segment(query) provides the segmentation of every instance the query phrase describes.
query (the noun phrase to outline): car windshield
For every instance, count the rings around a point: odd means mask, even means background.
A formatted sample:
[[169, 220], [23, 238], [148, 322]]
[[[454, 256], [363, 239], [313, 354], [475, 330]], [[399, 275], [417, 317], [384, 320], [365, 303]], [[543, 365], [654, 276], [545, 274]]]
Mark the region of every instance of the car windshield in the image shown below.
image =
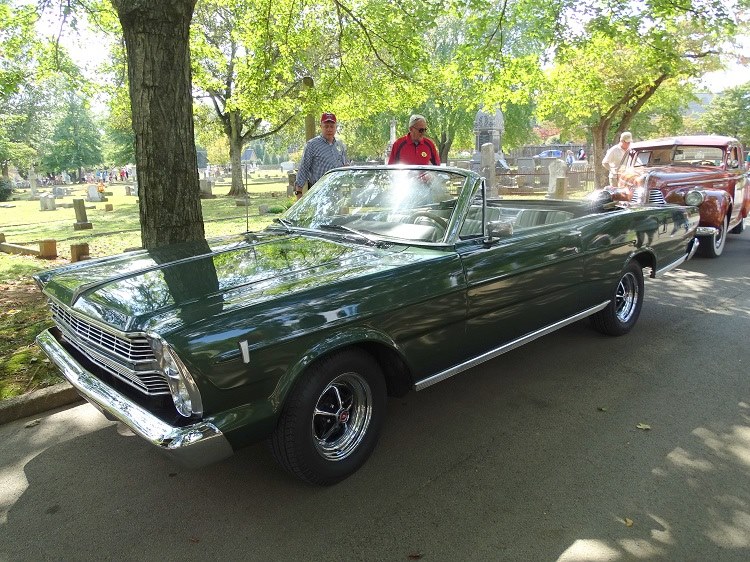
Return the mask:
[[338, 231], [343, 235], [359, 234], [371, 239], [375, 237], [414, 242], [440, 243], [444, 242], [459, 194], [467, 182], [468, 174], [432, 167], [382, 167], [378, 168], [350, 168], [332, 171], [322, 177], [308, 193], [276, 221], [286, 228], [302, 228], [329, 233]]
[[682, 146], [655, 147], [636, 149], [630, 153], [632, 165], [636, 167], [646, 166], [683, 165], [708, 166], [718, 166], [722, 164], [724, 153], [722, 148], [716, 147], [681, 145]]

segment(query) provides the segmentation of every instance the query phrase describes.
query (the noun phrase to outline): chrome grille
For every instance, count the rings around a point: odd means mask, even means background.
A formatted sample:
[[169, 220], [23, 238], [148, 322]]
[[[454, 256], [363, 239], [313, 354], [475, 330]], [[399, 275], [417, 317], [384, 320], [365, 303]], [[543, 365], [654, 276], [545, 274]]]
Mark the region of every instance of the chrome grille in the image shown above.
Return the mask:
[[53, 319], [64, 335], [65, 340], [81, 352], [91, 361], [109, 373], [131, 386], [150, 396], [170, 394], [167, 377], [157, 368], [157, 360], [147, 338], [143, 336], [125, 337], [112, 333], [74, 314], [70, 310], [55, 302], [50, 302]]
[[646, 190], [642, 188], [638, 189], [635, 189], [631, 197], [631, 202], [638, 204], [664, 204], [666, 203], [663, 195], [661, 191], [656, 189], [648, 190], [648, 194], [647, 197], [645, 196]]

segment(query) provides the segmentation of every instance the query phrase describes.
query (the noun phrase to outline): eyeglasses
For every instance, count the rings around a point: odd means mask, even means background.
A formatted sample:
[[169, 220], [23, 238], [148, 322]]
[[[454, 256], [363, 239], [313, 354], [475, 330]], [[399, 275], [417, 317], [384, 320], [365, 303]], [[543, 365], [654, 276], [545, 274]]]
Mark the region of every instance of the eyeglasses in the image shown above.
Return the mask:
[[427, 131], [427, 127], [423, 128], [415, 128], [419, 133], [423, 134]]

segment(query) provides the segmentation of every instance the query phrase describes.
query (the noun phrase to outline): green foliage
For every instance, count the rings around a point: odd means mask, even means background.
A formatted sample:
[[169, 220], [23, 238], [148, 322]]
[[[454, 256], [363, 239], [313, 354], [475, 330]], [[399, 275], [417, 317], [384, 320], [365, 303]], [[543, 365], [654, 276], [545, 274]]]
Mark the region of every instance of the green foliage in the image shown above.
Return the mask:
[[12, 194], [13, 185], [9, 179], [4, 177], [0, 177], [0, 202], [8, 200]]
[[65, 114], [56, 126], [52, 138], [52, 142], [42, 159], [43, 166], [48, 172], [81, 171], [85, 168], [99, 165], [103, 162], [101, 147], [101, 140], [98, 128], [95, 123], [85, 101], [81, 99], [74, 92], [67, 95], [67, 109]]
[[699, 119], [699, 125], [707, 133], [727, 135], [735, 137], [746, 143], [750, 143], [750, 81], [739, 86], [728, 89], [714, 97], [707, 110]]

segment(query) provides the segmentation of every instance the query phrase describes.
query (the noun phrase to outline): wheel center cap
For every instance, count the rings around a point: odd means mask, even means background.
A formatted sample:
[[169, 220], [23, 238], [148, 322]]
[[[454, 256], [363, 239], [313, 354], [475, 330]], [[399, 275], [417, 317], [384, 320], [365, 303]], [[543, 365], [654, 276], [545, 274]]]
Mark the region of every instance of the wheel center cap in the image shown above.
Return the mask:
[[341, 423], [346, 423], [349, 419], [350, 415], [348, 410], [341, 410], [339, 413], [338, 417], [338, 421]]

